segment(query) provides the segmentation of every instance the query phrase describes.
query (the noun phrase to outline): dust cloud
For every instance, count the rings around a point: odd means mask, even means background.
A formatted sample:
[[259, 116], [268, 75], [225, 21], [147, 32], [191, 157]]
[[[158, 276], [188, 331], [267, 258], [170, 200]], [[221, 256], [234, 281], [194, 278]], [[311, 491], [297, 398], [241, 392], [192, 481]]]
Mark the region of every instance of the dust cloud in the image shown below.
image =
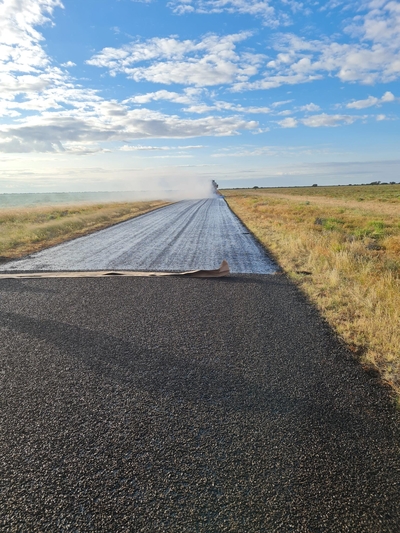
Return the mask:
[[131, 202], [153, 200], [163, 200], [172, 201], [205, 199], [213, 197], [215, 193], [215, 188], [211, 180], [202, 180], [194, 178], [184, 179], [177, 179], [169, 178], [167, 179], [151, 179], [144, 181], [136, 185], [137, 190], [130, 190], [120, 191], [116, 190], [104, 191], [46, 192], [8, 193], [0, 193], [0, 208], [15, 207], [27, 207], [32, 206], [83, 203], [112, 202]]
[[144, 181], [142, 180], [140, 184], [141, 189], [140, 194], [147, 195], [151, 195], [151, 199], [172, 200], [172, 201], [196, 199], [202, 199], [211, 198], [214, 194], [214, 190], [213, 181], [201, 179], [191, 176], [181, 177], [155, 178]]

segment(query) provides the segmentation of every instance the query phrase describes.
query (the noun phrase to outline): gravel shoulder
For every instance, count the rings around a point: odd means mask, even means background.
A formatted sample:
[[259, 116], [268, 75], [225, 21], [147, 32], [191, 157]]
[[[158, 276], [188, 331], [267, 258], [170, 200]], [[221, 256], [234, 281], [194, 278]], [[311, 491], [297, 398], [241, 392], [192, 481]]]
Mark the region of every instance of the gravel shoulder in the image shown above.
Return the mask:
[[399, 416], [383, 388], [358, 365], [300, 293], [283, 275], [235, 275], [228, 279], [130, 278], [0, 280], [0, 373], [3, 414], [0, 431], [1, 531], [64, 531], [210, 532], [393, 533], [400, 529], [400, 452]]

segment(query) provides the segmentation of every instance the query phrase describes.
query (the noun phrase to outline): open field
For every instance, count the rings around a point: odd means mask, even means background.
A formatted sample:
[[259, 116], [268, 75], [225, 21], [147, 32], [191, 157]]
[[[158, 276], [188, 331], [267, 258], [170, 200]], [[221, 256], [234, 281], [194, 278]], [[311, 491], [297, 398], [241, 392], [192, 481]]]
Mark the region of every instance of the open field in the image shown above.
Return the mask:
[[393, 184], [391, 185], [365, 185], [343, 186], [330, 186], [279, 188], [257, 189], [256, 190], [266, 191], [273, 194], [287, 194], [291, 196], [303, 196], [324, 197], [348, 201], [355, 201], [360, 202], [369, 201], [378, 202], [378, 204], [387, 203], [387, 202], [400, 205], [400, 184]]
[[0, 209], [0, 257], [3, 261], [21, 257], [27, 254], [46, 248], [75, 237], [85, 235], [168, 204], [164, 201], [144, 201], [140, 202], [127, 202], [65, 205], [59, 206], [19, 207]]
[[384, 380], [400, 395], [400, 185], [317, 187], [285, 189], [248, 189], [223, 191], [230, 206], [253, 233], [272, 253], [287, 273], [307, 294], [334, 328], [366, 366], [378, 370]]

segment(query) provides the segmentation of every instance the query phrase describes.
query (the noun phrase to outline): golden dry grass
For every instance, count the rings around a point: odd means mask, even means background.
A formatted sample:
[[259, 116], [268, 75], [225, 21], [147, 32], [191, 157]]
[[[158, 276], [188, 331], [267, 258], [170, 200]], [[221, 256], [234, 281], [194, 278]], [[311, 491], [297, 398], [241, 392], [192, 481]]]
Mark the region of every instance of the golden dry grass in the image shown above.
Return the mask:
[[[357, 187], [357, 192], [369, 200], [357, 201], [347, 192], [354, 187], [330, 187], [323, 195], [320, 187], [318, 194], [308, 189], [267, 189], [223, 191], [230, 206], [257, 238], [271, 251], [285, 271], [308, 295], [332, 326], [364, 364], [379, 371], [384, 381], [390, 384], [400, 397], [400, 185], [383, 186], [385, 194], [391, 195], [390, 200], [385, 197], [378, 186]], [[342, 198], [337, 191], [344, 190]]]
[[169, 203], [160, 201], [134, 202], [68, 205], [15, 208], [5, 208], [0, 210], [0, 256], [2, 260], [18, 258], [30, 253], [49, 247], [69, 239], [87, 234], [158, 208]]

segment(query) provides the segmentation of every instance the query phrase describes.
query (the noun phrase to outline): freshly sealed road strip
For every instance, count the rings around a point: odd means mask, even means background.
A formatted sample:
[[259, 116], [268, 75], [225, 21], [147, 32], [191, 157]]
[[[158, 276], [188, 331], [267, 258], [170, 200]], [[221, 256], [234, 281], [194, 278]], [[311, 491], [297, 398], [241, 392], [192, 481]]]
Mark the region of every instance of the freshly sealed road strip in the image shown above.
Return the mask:
[[250, 273], [269, 274], [278, 270], [263, 248], [249, 233], [240, 221], [231, 211], [222, 197], [215, 197], [211, 199], [178, 202], [100, 231], [33, 254], [26, 258], [1, 265], [0, 271], [79, 271], [90, 270], [171, 271], [185, 271], [199, 269], [207, 270], [216, 269], [224, 259], [229, 263], [231, 271], [235, 273]]
[[356, 363], [317, 314], [284, 275], [234, 275], [225, 279], [195, 279], [184, 277], [121, 277], [38, 279], [0, 279], [0, 376], [2, 391], [2, 418], [0, 430], [0, 530], [10, 532], [92, 531], [273, 533], [304, 532], [394, 533], [400, 529], [400, 487], [399, 416], [383, 388]]

